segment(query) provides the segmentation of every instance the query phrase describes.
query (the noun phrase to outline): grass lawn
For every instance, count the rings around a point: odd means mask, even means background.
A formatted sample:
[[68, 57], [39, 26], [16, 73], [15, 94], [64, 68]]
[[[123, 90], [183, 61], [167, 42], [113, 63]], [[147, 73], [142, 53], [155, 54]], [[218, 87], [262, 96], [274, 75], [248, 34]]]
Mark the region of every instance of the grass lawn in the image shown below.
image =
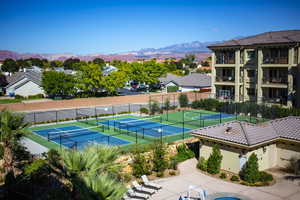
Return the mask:
[[17, 103], [23, 101], [20, 99], [0, 99], [0, 104], [6, 104], [13, 103]]

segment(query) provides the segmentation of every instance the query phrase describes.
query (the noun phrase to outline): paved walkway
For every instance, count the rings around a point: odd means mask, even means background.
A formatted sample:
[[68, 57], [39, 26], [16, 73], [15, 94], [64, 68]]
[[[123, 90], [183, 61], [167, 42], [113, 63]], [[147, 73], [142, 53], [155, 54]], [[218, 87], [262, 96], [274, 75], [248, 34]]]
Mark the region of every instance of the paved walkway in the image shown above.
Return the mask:
[[40, 155], [45, 152], [48, 152], [49, 150], [49, 149], [33, 141], [32, 140], [25, 137], [24, 136], [21, 140], [21, 142], [27, 149], [31, 154], [36, 155]]
[[187, 193], [188, 187], [191, 185], [203, 188], [203, 189], [207, 190], [209, 195], [216, 193], [234, 193], [247, 197], [247, 199], [256, 200], [300, 200], [300, 186], [298, 182], [294, 182], [283, 179], [282, 178], [278, 179], [276, 184], [272, 186], [262, 187], [250, 187], [236, 184], [220, 180], [203, 174], [196, 169], [196, 165], [197, 163], [196, 159], [192, 159], [179, 164], [180, 175], [172, 177], [160, 179], [156, 180], [157, 183], [163, 186], [163, 189], [158, 192], [151, 197], [151, 200], [178, 200], [180, 195], [185, 196]]

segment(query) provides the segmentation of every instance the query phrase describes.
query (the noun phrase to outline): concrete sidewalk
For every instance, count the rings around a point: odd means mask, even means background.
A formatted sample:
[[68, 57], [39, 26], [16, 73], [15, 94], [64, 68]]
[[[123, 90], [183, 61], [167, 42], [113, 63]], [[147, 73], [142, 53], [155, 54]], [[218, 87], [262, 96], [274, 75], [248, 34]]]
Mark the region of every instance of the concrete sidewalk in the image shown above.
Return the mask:
[[48, 152], [49, 150], [49, 149], [35, 142], [28, 138], [24, 137], [21, 140], [22, 145], [26, 147], [31, 154], [36, 155], [40, 155], [45, 152]]
[[226, 194], [234, 194], [231, 196], [235, 196], [245, 200], [249, 199], [254, 200], [300, 200], [300, 186], [294, 182], [282, 179], [278, 179], [276, 184], [272, 186], [260, 187], [250, 187], [236, 184], [228, 182], [202, 174], [201, 172], [196, 169], [197, 159], [192, 159], [179, 164], [180, 175], [172, 177], [160, 179], [156, 180], [155, 182], [163, 186], [163, 189], [158, 192], [151, 197], [151, 200], [177, 200], [180, 196], [184, 196], [187, 194], [188, 188], [191, 185], [202, 188], [208, 191], [209, 196], [213, 196], [213, 194], [223, 193]]

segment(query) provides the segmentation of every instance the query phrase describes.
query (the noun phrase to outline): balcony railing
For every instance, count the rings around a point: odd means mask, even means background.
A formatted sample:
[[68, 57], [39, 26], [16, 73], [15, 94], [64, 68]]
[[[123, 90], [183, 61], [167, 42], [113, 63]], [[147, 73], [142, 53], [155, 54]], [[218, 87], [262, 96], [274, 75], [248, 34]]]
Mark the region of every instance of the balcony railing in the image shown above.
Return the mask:
[[264, 103], [278, 104], [285, 105], [287, 104], [287, 98], [285, 97], [277, 98], [273, 97], [275, 98], [269, 97], [263, 97], [263, 99], [262, 99]]
[[235, 80], [233, 76], [217, 76], [216, 79], [217, 82], [234, 82]]
[[271, 84], [269, 83], [274, 84], [287, 84], [287, 78], [283, 77], [278, 77], [274, 78], [263, 78], [263, 83], [266, 84]]
[[288, 64], [288, 57], [275, 58], [269, 57], [264, 57], [263, 60], [263, 64]]
[[217, 58], [216, 60], [216, 64], [235, 64], [235, 59]]

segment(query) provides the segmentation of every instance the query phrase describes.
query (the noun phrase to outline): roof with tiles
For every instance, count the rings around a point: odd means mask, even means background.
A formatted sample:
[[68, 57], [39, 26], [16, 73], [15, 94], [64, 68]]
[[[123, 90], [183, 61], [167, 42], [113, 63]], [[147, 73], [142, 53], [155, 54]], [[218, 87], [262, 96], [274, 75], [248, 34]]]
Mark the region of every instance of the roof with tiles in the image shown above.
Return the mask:
[[175, 82], [178, 86], [187, 87], [210, 87], [211, 85], [211, 77], [208, 75], [207, 74], [195, 73], [185, 76], [179, 76], [172, 74], [168, 73], [166, 77], [159, 78], [160, 81], [165, 85], [169, 83], [170, 82]]
[[300, 30], [287, 30], [283, 31], [280, 31], [268, 32], [256, 35], [243, 38], [236, 40], [231, 40], [219, 43], [213, 44], [207, 47], [212, 49], [215, 47], [222, 47], [243, 46], [248, 46], [257, 45], [268, 44], [289, 43], [299, 43], [300, 41]]
[[195, 130], [191, 133], [195, 136], [203, 136], [208, 137], [214, 139], [226, 141], [233, 143], [249, 146], [251, 146], [270, 141], [274, 139], [283, 138], [294, 140], [300, 142], [300, 117], [291, 116], [283, 118], [274, 120], [260, 124], [253, 124], [245, 122], [237, 121], [228, 122]]
[[30, 80], [38, 85], [41, 85], [42, 78], [42, 74], [38, 72], [32, 71], [27, 71], [25, 72], [17, 72], [10, 76], [7, 76], [7, 80], [8, 84], [6, 87], [7, 88], [11, 86], [25, 78], [28, 78], [26, 79]]

